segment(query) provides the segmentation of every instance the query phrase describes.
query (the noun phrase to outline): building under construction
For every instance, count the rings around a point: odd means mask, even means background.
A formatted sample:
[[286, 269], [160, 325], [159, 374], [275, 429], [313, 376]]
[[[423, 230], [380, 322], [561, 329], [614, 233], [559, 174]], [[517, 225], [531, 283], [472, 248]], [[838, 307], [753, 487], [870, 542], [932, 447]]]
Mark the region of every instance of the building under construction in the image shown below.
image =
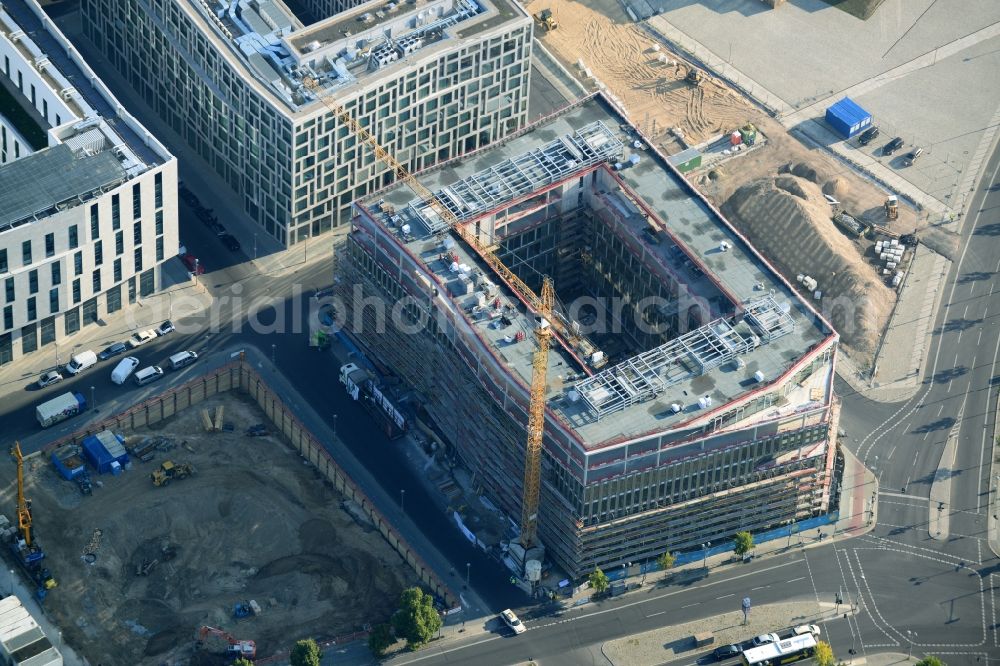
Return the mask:
[[[538, 293], [545, 275], [553, 278], [557, 300], [548, 365], [538, 533], [547, 555], [573, 576], [720, 541], [741, 530], [754, 531], [827, 512], [835, 457], [836, 409], [832, 395], [837, 334], [661, 155], [645, 145], [604, 96], [588, 98], [501, 144], [417, 176], [465, 229], [458, 235], [434, 208], [400, 185], [356, 204], [351, 231], [337, 266], [344, 327], [377, 359], [413, 387], [430, 417], [475, 476], [485, 494], [511, 516], [521, 516], [522, 486], [535, 328], [540, 325], [517, 286], [518, 278]], [[481, 253], [493, 252], [517, 277], [511, 280]]]

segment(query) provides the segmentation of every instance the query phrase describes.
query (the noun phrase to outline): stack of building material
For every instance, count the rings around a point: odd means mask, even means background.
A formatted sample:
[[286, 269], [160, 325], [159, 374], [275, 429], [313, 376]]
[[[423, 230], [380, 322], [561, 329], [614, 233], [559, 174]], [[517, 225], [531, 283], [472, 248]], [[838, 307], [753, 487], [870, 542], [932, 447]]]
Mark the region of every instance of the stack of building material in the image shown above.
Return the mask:
[[2, 663], [15, 665], [46, 666], [62, 666], [64, 660], [58, 649], [51, 642], [29, 612], [23, 607], [19, 598], [14, 595], [0, 599], [0, 652], [3, 656]]

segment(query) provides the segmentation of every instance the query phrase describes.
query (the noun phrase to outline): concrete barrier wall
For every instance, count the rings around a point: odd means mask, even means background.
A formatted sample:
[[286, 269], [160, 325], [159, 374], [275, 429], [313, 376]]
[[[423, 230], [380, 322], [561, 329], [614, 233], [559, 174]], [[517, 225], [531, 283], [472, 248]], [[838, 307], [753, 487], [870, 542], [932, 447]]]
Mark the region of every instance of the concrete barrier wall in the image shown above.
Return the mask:
[[453, 593], [376, 508], [371, 500], [334, 460], [319, 440], [310, 432], [267, 384], [250, 364], [240, 359], [227, 364], [151, 398], [109, 418], [91, 423], [85, 428], [47, 444], [42, 450], [45, 454], [64, 444], [78, 444], [86, 437], [108, 429], [115, 431], [131, 430], [157, 423], [218, 394], [233, 390], [245, 393], [259, 405], [267, 417], [295, 448], [329, 480], [337, 491], [360, 506], [376, 528], [430, 590], [443, 599], [447, 607], [451, 608], [459, 604], [458, 597]]

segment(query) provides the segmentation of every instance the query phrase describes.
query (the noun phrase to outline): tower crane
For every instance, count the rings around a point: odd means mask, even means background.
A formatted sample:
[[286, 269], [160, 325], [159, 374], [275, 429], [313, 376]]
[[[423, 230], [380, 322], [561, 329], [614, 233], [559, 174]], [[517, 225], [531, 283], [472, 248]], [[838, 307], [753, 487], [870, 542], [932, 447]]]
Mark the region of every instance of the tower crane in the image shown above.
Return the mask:
[[500, 260], [493, 250], [479, 239], [478, 234], [466, 228], [452, 211], [445, 206], [401, 163], [379, 143], [378, 139], [328, 93], [322, 90], [319, 81], [312, 77], [305, 77], [303, 83], [354, 135], [369, 146], [375, 155], [392, 169], [398, 179], [407, 185], [424, 204], [429, 206], [499, 274], [527, 303], [528, 307], [541, 318], [535, 334], [540, 348], [533, 354], [522, 505], [521, 532], [520, 541], [525, 550], [535, 543], [540, 491], [541, 457], [545, 418], [545, 397], [547, 360], [553, 329], [576, 349], [586, 354], [590, 345], [554, 315], [554, 289], [550, 277], [544, 276], [541, 296], [536, 295], [528, 285]]
[[528, 434], [524, 472], [520, 543], [526, 551], [534, 544], [537, 530], [537, 515], [539, 506], [540, 488], [541, 457], [544, 431], [546, 379], [548, 363], [548, 355], [552, 334], [552, 330], [549, 322], [554, 300], [554, 290], [552, 281], [547, 275], [543, 280], [541, 292], [541, 307], [539, 324], [535, 330], [538, 346], [532, 357], [532, 371], [528, 420]]

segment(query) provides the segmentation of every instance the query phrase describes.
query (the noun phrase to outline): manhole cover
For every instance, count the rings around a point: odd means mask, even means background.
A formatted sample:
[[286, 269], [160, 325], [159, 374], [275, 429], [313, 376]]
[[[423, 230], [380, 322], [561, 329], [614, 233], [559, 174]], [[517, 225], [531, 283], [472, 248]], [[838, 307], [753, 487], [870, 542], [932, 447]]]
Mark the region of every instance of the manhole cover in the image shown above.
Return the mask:
[[89, 552], [84, 554], [83, 558], [86, 563], [91, 564], [96, 563], [97, 556], [95, 553]]

